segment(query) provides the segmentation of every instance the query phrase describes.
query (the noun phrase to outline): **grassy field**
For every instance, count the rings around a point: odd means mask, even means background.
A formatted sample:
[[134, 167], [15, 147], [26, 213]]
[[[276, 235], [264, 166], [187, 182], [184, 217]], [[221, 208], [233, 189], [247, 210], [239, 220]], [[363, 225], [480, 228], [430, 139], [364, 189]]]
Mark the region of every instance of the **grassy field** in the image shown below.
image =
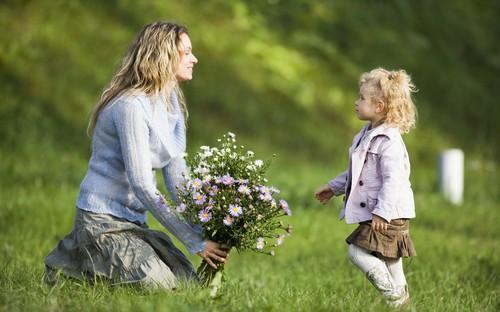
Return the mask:
[[[44, 165], [23, 162], [13, 156], [2, 164], [2, 174], [9, 174], [13, 179], [3, 179], [0, 195], [2, 205], [0, 219], [0, 311], [70, 310], [95, 311], [202, 311], [277, 310], [306, 311], [387, 311], [379, 295], [358, 270], [347, 260], [344, 239], [354, 227], [338, 221], [339, 199], [324, 207], [313, 202], [311, 194], [314, 188], [329, 177], [328, 171], [318, 167], [297, 167], [292, 171], [277, 167], [271, 174], [271, 182], [282, 188], [285, 196], [290, 199], [295, 212], [289, 220], [295, 231], [273, 257], [250, 253], [232, 254], [227, 269], [229, 280], [222, 296], [214, 300], [201, 288], [191, 285], [174, 292], [148, 291], [125, 287], [110, 288], [104, 284], [91, 285], [65, 279], [51, 288], [43, 283], [43, 258], [71, 228], [79, 180], [85, 171], [84, 158], [69, 155], [56, 160], [48, 154]], [[405, 263], [412, 299], [412, 311], [498, 311], [500, 307], [500, 292], [499, 207], [493, 198], [484, 198], [479, 205], [475, 200], [479, 195], [470, 194], [464, 205], [457, 207], [449, 205], [433, 192], [417, 192], [416, 200], [418, 217], [412, 224], [412, 234], [419, 256]], [[201, 260], [195, 256], [191, 258], [196, 266]], [[153, 221], [151, 225], [159, 229], [158, 224]]]

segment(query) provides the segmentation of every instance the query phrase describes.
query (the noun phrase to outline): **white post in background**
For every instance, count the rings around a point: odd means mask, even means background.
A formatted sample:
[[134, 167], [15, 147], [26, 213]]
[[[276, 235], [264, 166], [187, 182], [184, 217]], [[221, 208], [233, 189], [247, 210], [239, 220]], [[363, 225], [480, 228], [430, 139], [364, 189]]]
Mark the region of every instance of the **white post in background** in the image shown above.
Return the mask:
[[463, 199], [464, 177], [464, 154], [462, 150], [458, 149], [449, 149], [441, 152], [439, 159], [439, 183], [440, 189], [445, 198], [455, 205], [461, 204]]

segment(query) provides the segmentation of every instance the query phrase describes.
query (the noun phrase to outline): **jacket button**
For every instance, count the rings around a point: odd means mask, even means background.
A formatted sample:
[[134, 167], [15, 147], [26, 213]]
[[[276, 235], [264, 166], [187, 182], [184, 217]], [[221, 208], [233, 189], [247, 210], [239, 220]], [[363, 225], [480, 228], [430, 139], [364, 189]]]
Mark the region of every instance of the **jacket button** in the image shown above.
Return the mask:
[[366, 203], [362, 202], [361, 201], [360, 205], [362, 208], [366, 207]]
[[364, 186], [362, 185], [364, 184], [362, 180], [360, 180], [359, 183], [360, 186]]

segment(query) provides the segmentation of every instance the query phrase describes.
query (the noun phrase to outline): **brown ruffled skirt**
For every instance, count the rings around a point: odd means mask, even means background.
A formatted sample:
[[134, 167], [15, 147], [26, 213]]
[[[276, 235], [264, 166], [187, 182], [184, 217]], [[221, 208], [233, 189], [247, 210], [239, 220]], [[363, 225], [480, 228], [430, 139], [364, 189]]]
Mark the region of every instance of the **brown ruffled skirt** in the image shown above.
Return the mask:
[[346, 243], [355, 245], [373, 252], [376, 255], [383, 258], [396, 259], [402, 257], [412, 257], [417, 255], [414, 245], [410, 237], [409, 230], [409, 219], [396, 219], [389, 222], [387, 231], [381, 232], [373, 231], [371, 227], [371, 221], [367, 221], [360, 223], [358, 227], [346, 238]]

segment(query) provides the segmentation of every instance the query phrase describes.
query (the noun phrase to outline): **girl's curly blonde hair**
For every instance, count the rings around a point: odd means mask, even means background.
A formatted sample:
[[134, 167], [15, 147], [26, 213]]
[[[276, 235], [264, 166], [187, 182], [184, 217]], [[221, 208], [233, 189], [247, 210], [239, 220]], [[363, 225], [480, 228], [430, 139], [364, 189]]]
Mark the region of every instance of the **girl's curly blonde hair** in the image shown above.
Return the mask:
[[410, 77], [405, 70], [389, 71], [382, 68], [377, 68], [362, 74], [359, 82], [359, 86], [369, 84], [373, 89], [373, 100], [382, 100], [385, 104], [385, 123], [394, 125], [398, 127], [401, 133], [408, 133], [410, 129], [415, 127], [417, 115], [417, 111], [411, 97], [411, 92], [418, 92]]

